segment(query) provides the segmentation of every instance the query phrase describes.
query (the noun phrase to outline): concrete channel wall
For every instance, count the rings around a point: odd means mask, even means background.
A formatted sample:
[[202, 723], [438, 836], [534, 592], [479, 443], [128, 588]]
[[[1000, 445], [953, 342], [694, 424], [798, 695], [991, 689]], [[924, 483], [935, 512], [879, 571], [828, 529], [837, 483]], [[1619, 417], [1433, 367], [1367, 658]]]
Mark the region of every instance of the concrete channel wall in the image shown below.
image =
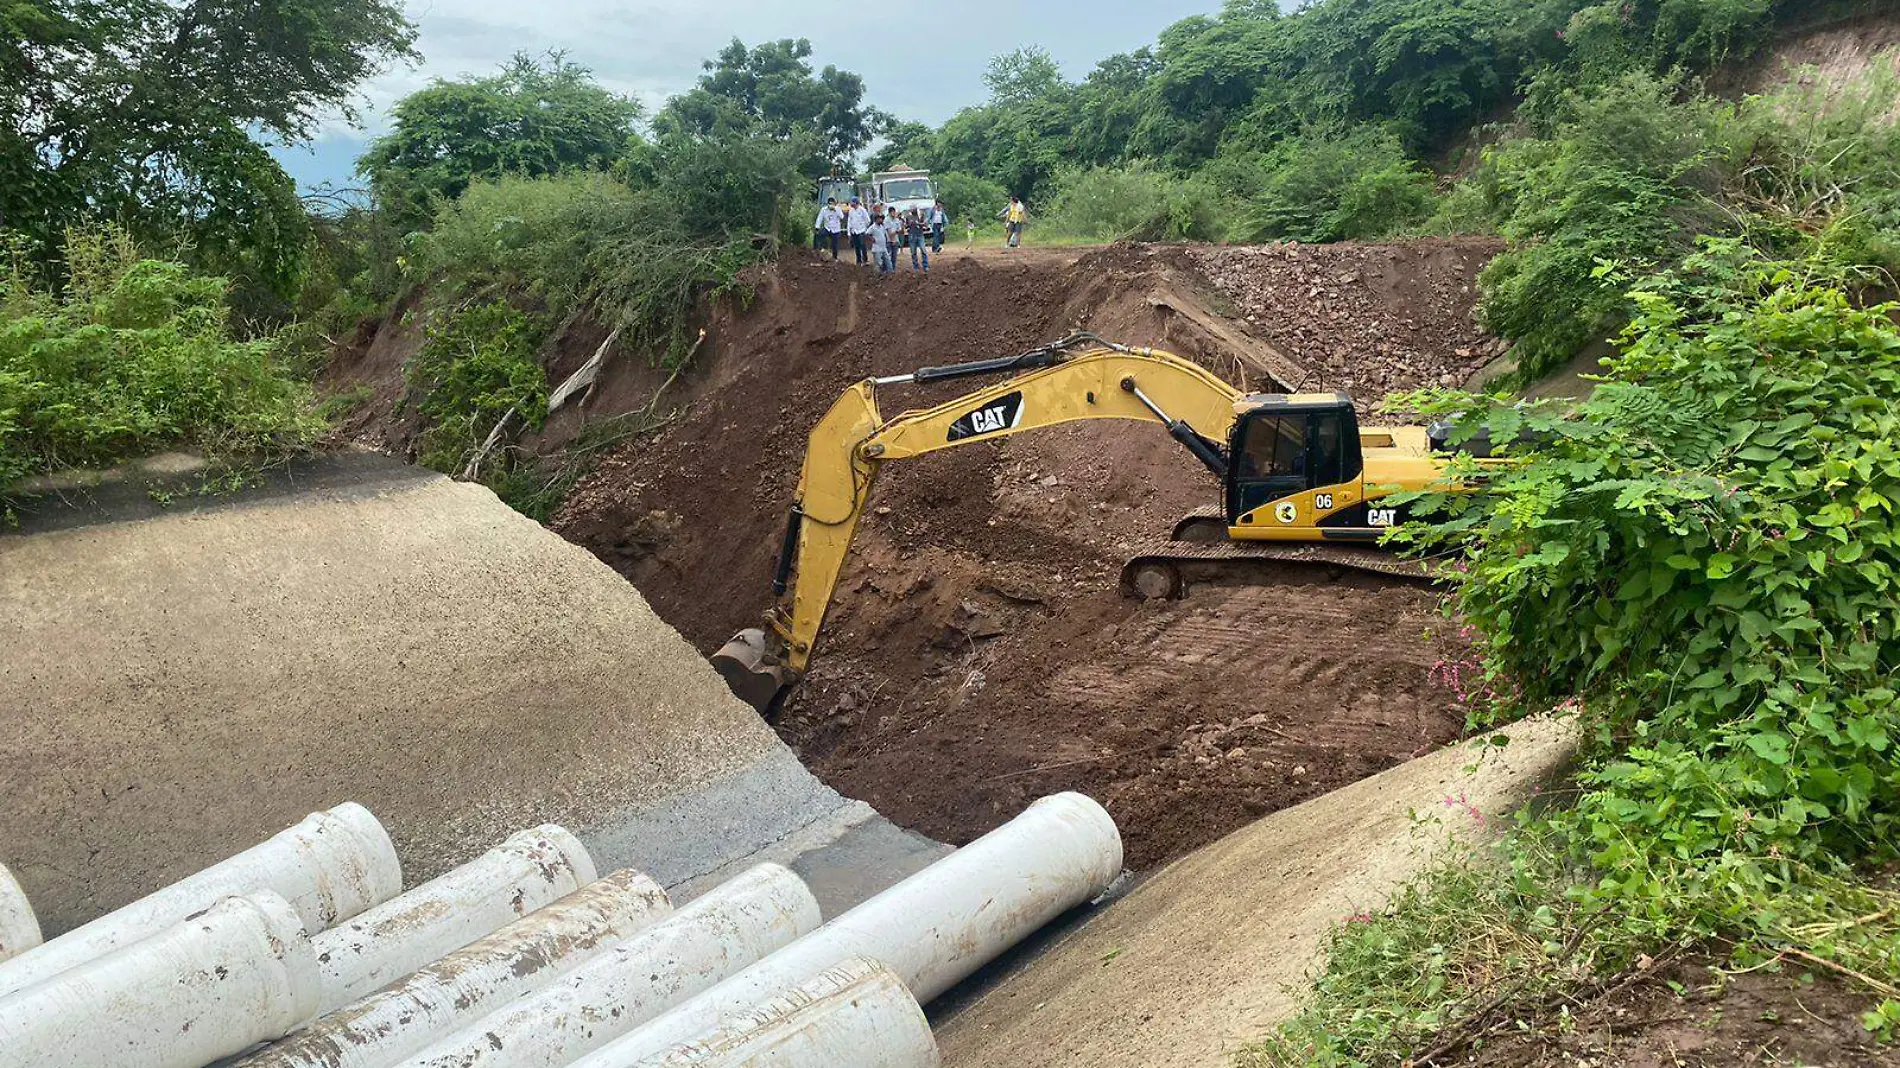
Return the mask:
[[632, 587], [595, 559], [504, 506], [490, 492], [363, 452], [303, 464], [236, 498], [199, 499], [121, 487], [28, 508], [18, 532], [0, 536], [0, 703], [0, 854], [51, 938], [260, 841], [306, 815], [350, 799], [368, 806], [392, 832], [409, 886], [436, 877], [522, 827], [554, 822], [574, 830], [604, 872], [630, 866], [650, 874], [683, 902], [762, 859], [787, 863], [809, 882], [829, 917], [943, 855], [944, 847], [898, 829], [818, 782]]

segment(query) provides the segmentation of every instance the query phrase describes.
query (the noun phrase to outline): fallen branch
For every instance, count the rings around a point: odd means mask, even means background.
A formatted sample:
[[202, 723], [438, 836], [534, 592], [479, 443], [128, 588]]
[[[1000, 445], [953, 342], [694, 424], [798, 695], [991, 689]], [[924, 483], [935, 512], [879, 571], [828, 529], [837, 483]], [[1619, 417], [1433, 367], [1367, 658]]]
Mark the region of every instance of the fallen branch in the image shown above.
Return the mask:
[[617, 327], [607, 337], [587, 361], [564, 381], [549, 395], [548, 411], [551, 415], [567, 404], [574, 395], [591, 389], [597, 381], [608, 350], [617, 340], [621, 332]]
[[500, 442], [510, 423], [517, 415], [517, 408], [511, 406], [503, 415], [491, 431], [483, 443], [471, 456], [459, 477], [464, 481], [473, 481], [477, 479], [481, 467], [487, 457]]
[[1900, 989], [1846, 966], [1820, 957], [1799, 949], [1787, 949], [1782, 951], [1782, 955], [1794, 957], [1807, 962], [1836, 972], [1863, 984], [1886, 997], [1900, 999]]

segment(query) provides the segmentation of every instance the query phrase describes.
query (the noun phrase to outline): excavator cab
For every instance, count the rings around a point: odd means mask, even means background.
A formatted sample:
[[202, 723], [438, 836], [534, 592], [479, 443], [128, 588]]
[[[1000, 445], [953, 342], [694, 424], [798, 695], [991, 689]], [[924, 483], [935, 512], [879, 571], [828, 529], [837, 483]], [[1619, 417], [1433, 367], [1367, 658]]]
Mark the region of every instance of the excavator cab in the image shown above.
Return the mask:
[[1364, 468], [1356, 414], [1349, 396], [1334, 394], [1252, 395], [1239, 402], [1229, 447], [1230, 460], [1226, 481], [1226, 514], [1230, 528], [1269, 524], [1286, 527], [1315, 525], [1317, 515], [1356, 502]]

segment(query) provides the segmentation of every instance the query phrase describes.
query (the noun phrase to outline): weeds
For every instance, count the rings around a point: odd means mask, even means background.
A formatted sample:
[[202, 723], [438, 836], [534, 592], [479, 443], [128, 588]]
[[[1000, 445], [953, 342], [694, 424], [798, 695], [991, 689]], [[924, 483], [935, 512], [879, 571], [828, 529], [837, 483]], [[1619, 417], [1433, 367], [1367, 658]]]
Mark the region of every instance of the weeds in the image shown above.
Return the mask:
[[714, 241], [695, 234], [674, 206], [656, 192], [632, 190], [606, 175], [584, 174], [539, 179], [509, 178], [477, 183], [438, 214], [435, 229], [418, 243], [418, 271], [450, 299], [487, 298], [510, 294], [540, 301], [555, 323], [584, 312], [621, 331], [629, 348], [656, 353], [656, 360], [670, 367], [681, 359], [692, 341], [691, 316], [699, 298], [746, 293], [739, 274], [767, 254], [747, 241]]
[[310, 390], [287, 369], [273, 335], [240, 342], [232, 333], [225, 280], [198, 274], [184, 264], [143, 258], [123, 232], [106, 229], [69, 234], [65, 252], [67, 280], [59, 293], [35, 283], [17, 258], [0, 276], [0, 488], [25, 476], [71, 466], [106, 466], [169, 448], [188, 447], [214, 455], [253, 454], [279, 455], [300, 451], [322, 434], [325, 424], [313, 412]]
[[1097, 240], [1217, 240], [1225, 231], [1225, 223], [1212, 188], [1201, 182], [1170, 175], [1142, 162], [1122, 167], [1071, 171], [1058, 176], [1054, 197], [1041, 222], [1052, 234]]
[[1326, 948], [1327, 965], [1301, 1014], [1265, 1043], [1240, 1055], [1241, 1068], [1340, 1068], [1363, 1065], [1394, 1065], [1418, 1059], [1419, 1052], [1469, 1039], [1558, 997], [1602, 980], [1634, 961], [1643, 948], [1618, 938], [1591, 908], [1566, 897], [1562, 891], [1572, 874], [1559, 843], [1530, 832], [1494, 854], [1451, 858], [1401, 890], [1382, 913], [1353, 915], [1335, 929]]

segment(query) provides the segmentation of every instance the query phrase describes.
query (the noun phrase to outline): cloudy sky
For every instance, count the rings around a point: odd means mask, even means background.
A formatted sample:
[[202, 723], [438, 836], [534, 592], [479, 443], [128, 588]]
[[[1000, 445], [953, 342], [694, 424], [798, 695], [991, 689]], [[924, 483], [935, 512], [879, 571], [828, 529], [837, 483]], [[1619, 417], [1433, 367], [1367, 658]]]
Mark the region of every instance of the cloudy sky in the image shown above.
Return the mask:
[[[982, 100], [981, 74], [990, 56], [1032, 43], [1047, 48], [1076, 79], [1107, 55], [1152, 43], [1161, 29], [1187, 15], [1218, 10], [1220, 0], [952, 0], [946, 3], [839, 4], [786, 2], [782, 0], [409, 0], [409, 14], [420, 30], [421, 65], [387, 72], [366, 86], [365, 131], [335, 124], [310, 149], [285, 150], [279, 156], [302, 185], [346, 181], [366, 138], [380, 131], [386, 106], [432, 79], [489, 73], [515, 51], [564, 50], [608, 85], [653, 107], [692, 84], [703, 62], [736, 36], [749, 43], [801, 36], [814, 43], [814, 66], [835, 65], [864, 75], [869, 102], [903, 117], [937, 124], [963, 106]], [[856, 12], [868, 12], [875, 25], [866, 25]]]

